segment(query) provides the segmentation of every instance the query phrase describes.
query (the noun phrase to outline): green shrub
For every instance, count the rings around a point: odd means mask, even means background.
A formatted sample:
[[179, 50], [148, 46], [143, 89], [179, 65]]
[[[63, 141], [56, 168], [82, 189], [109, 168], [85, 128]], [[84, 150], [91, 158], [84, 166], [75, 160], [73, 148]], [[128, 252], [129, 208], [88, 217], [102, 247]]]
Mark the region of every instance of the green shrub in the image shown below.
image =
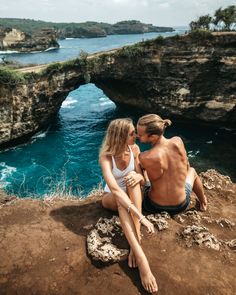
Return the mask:
[[0, 67], [0, 84], [12, 85], [23, 84], [25, 83], [25, 79], [24, 74], [11, 69], [4, 66], [5, 67]]
[[210, 31], [206, 30], [198, 29], [194, 30], [193, 30], [189, 32], [189, 34], [190, 38], [194, 41], [201, 41], [212, 40], [213, 38], [213, 36]]
[[117, 52], [118, 56], [122, 57], [133, 58], [139, 57], [143, 56], [144, 52], [144, 48], [138, 44], [134, 44], [136, 45], [128, 46], [124, 47]]

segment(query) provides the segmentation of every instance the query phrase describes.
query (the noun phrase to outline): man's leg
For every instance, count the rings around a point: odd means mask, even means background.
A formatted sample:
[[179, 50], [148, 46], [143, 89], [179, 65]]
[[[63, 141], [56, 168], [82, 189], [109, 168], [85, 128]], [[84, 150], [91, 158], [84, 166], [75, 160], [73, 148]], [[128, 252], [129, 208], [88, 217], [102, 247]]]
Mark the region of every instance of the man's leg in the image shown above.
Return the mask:
[[186, 184], [187, 183], [191, 184], [192, 187], [194, 192], [196, 195], [200, 203], [200, 210], [202, 211], [206, 211], [207, 207], [207, 201], [204, 191], [202, 183], [198, 175], [193, 167], [189, 167], [187, 174], [186, 180]]

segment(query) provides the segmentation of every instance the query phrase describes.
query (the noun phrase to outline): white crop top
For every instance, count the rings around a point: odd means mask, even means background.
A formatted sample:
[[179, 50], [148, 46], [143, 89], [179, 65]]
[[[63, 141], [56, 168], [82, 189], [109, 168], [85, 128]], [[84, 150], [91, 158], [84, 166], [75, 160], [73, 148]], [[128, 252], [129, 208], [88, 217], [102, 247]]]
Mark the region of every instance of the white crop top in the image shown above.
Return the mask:
[[[115, 162], [113, 155], [112, 158], [112, 173], [116, 180], [120, 188], [126, 192], [127, 191], [126, 186], [124, 179], [125, 176], [130, 172], [135, 170], [134, 156], [131, 148], [128, 145], [128, 147], [130, 151], [130, 160], [128, 166], [123, 170], [118, 169]], [[104, 190], [106, 192], [111, 192], [107, 184], [106, 183]]]

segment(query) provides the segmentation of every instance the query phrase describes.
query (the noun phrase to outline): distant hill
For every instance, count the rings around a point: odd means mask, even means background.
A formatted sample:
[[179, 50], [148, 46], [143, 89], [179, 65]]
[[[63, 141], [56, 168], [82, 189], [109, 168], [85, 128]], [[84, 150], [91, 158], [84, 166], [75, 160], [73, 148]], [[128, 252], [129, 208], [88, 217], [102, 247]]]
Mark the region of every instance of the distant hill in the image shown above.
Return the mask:
[[29, 34], [33, 34], [37, 31], [44, 29], [54, 29], [56, 32], [57, 38], [61, 39], [66, 38], [77, 38], [104, 37], [108, 35], [119, 34], [135, 34], [151, 32], [170, 32], [175, 30], [171, 27], [160, 27], [142, 23], [136, 20], [124, 21], [119, 22], [115, 24], [111, 24], [100, 22], [96, 22], [90, 21], [82, 23], [61, 23], [47, 22], [39, 20], [28, 19], [10, 18], [0, 18], [0, 26], [7, 28], [14, 28], [22, 31]]

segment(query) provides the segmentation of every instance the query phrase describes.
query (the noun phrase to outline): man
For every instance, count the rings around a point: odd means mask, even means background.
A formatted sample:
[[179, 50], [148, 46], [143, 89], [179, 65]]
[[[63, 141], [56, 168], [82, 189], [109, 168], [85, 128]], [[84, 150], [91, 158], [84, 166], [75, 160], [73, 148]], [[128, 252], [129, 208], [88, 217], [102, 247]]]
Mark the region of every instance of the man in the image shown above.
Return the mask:
[[207, 208], [207, 199], [206, 199], [201, 181], [194, 168], [190, 167], [184, 145], [180, 137], [173, 137], [169, 139], [164, 137], [164, 132], [166, 127], [171, 125], [171, 121], [167, 119], [165, 120], [155, 114], [151, 114], [141, 117], [138, 121], [137, 128], [137, 132], [140, 142], [149, 143], [153, 146], [151, 149], [140, 154], [140, 163], [144, 170], [146, 170], [151, 185], [144, 188], [144, 195], [143, 206], [145, 210], [151, 213], [158, 213], [162, 211], [166, 211], [172, 215], [182, 212], [189, 206], [192, 189], [197, 196], [200, 203], [200, 210], [205, 211]]

